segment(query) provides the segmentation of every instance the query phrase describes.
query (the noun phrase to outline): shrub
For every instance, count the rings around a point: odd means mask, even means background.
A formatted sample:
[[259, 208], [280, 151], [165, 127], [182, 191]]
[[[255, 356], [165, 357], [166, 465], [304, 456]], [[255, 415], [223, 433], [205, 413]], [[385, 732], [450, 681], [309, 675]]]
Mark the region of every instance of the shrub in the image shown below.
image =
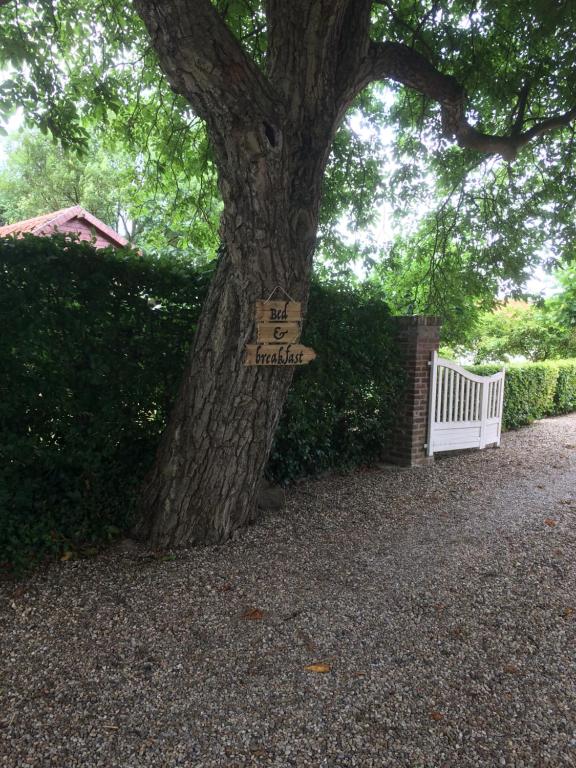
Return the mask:
[[557, 362], [558, 368], [558, 376], [554, 402], [554, 413], [559, 414], [571, 412], [576, 410], [576, 360], [565, 360]]
[[[556, 414], [566, 413], [576, 409], [576, 360], [555, 360], [538, 363], [506, 364], [506, 372], [503, 417], [503, 428], [508, 429], [515, 428], [528, 424], [537, 419]], [[493, 364], [468, 367], [472, 371], [480, 375], [490, 375], [502, 369], [500, 365]]]
[[403, 370], [399, 363], [388, 309], [384, 302], [367, 288], [352, 289], [348, 286], [313, 284], [310, 299], [310, 307], [302, 341], [316, 350], [318, 356], [313, 364], [296, 369], [294, 382], [286, 402], [267, 472], [275, 481], [284, 481], [334, 468], [346, 467], [367, 463], [381, 456], [391, 428], [395, 405], [404, 380]]
[[[153, 459], [155, 448], [173, 400], [211, 273], [171, 259], [142, 257], [132, 251], [95, 251], [89, 244], [56, 238], [0, 239], [0, 561], [18, 568], [45, 554], [55, 554], [83, 543], [103, 541], [131, 524], [136, 491]], [[403, 378], [394, 356], [387, 308], [381, 300], [364, 290], [314, 284], [303, 342], [314, 347], [320, 356], [313, 364], [297, 370], [268, 468], [269, 477], [282, 481], [334, 467], [364, 463], [380, 455], [393, 412], [393, 403]]]
[[207, 279], [185, 265], [142, 258], [132, 251], [96, 251], [86, 243], [28, 237], [20, 241], [6, 240], [0, 243], [0, 320], [2, 331], [0, 342], [0, 560], [21, 565], [42, 552], [60, 551], [71, 543], [102, 540], [129, 522], [135, 490], [149, 465], [177, 384]]

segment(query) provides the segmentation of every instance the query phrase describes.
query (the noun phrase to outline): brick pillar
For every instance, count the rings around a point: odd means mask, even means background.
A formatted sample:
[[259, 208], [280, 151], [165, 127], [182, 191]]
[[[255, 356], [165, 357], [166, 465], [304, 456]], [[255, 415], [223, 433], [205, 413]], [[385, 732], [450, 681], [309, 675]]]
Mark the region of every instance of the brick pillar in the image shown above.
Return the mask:
[[413, 466], [426, 464], [432, 461], [434, 457], [426, 457], [425, 446], [427, 441], [430, 370], [431, 353], [439, 349], [440, 318], [431, 316], [401, 316], [393, 318], [397, 328], [397, 336], [399, 351], [404, 363], [406, 374], [406, 384], [402, 399], [398, 404], [396, 423], [392, 431], [390, 445], [385, 457], [388, 462], [404, 466]]

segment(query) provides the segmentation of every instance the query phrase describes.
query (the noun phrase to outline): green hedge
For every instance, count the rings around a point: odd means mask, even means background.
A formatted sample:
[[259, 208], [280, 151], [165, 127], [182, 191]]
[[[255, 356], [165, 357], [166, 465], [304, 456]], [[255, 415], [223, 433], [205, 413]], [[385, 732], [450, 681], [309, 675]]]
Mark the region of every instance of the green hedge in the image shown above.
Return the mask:
[[553, 414], [559, 414], [571, 412], [576, 410], [576, 360], [566, 360], [557, 362], [558, 370], [558, 375], [555, 394]]
[[[546, 362], [513, 364], [506, 365], [506, 373], [504, 399], [503, 426], [506, 429], [516, 428], [530, 423], [536, 419], [570, 412], [576, 410], [576, 360], [555, 360]], [[496, 364], [470, 366], [468, 369], [480, 375], [492, 375], [503, 367]]]
[[397, 401], [404, 382], [404, 372], [399, 362], [388, 307], [367, 288], [352, 288], [346, 285], [313, 284], [302, 341], [316, 350], [318, 357], [313, 363], [296, 369], [293, 385], [287, 399], [267, 471], [272, 479], [283, 482], [329, 469], [361, 465], [381, 457], [391, 427]]
[[114, 535], [129, 523], [132, 499], [156, 446], [176, 384], [177, 372], [181, 368], [208, 279], [183, 265], [152, 262], [129, 252], [96, 252], [86, 244], [31, 237], [0, 242], [0, 501], [0, 559], [19, 566], [42, 553], [57, 553], [77, 542], [95, 542]]
[[[151, 462], [177, 387], [211, 273], [171, 259], [146, 258], [129, 251], [95, 251], [87, 244], [54, 239], [27, 237], [21, 240], [0, 240], [0, 544], [0, 566], [20, 567], [40, 556], [112, 537], [131, 523], [135, 493]], [[320, 357], [312, 364], [297, 371], [268, 468], [269, 477], [283, 481], [331, 468], [364, 463], [380, 455], [390, 424], [403, 375], [396, 362], [387, 308], [380, 299], [363, 290], [316, 284], [312, 290], [304, 341], [315, 347]]]

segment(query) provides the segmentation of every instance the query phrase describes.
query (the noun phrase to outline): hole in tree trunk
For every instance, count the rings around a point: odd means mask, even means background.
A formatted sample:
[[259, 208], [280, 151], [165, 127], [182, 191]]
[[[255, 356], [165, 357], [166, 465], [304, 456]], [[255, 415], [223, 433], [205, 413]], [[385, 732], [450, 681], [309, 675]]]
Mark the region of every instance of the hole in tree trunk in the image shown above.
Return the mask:
[[271, 125], [266, 122], [263, 123], [266, 137], [271, 147], [274, 148], [277, 146], [277, 138], [275, 129]]

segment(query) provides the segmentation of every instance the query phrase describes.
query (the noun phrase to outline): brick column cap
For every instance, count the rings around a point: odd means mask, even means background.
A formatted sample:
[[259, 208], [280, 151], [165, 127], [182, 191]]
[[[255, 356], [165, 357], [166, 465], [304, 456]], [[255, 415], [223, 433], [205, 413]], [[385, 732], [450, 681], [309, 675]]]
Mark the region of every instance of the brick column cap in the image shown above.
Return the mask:
[[395, 323], [401, 327], [428, 326], [433, 326], [440, 327], [442, 324], [442, 320], [439, 316], [423, 315], [398, 315], [391, 318]]

